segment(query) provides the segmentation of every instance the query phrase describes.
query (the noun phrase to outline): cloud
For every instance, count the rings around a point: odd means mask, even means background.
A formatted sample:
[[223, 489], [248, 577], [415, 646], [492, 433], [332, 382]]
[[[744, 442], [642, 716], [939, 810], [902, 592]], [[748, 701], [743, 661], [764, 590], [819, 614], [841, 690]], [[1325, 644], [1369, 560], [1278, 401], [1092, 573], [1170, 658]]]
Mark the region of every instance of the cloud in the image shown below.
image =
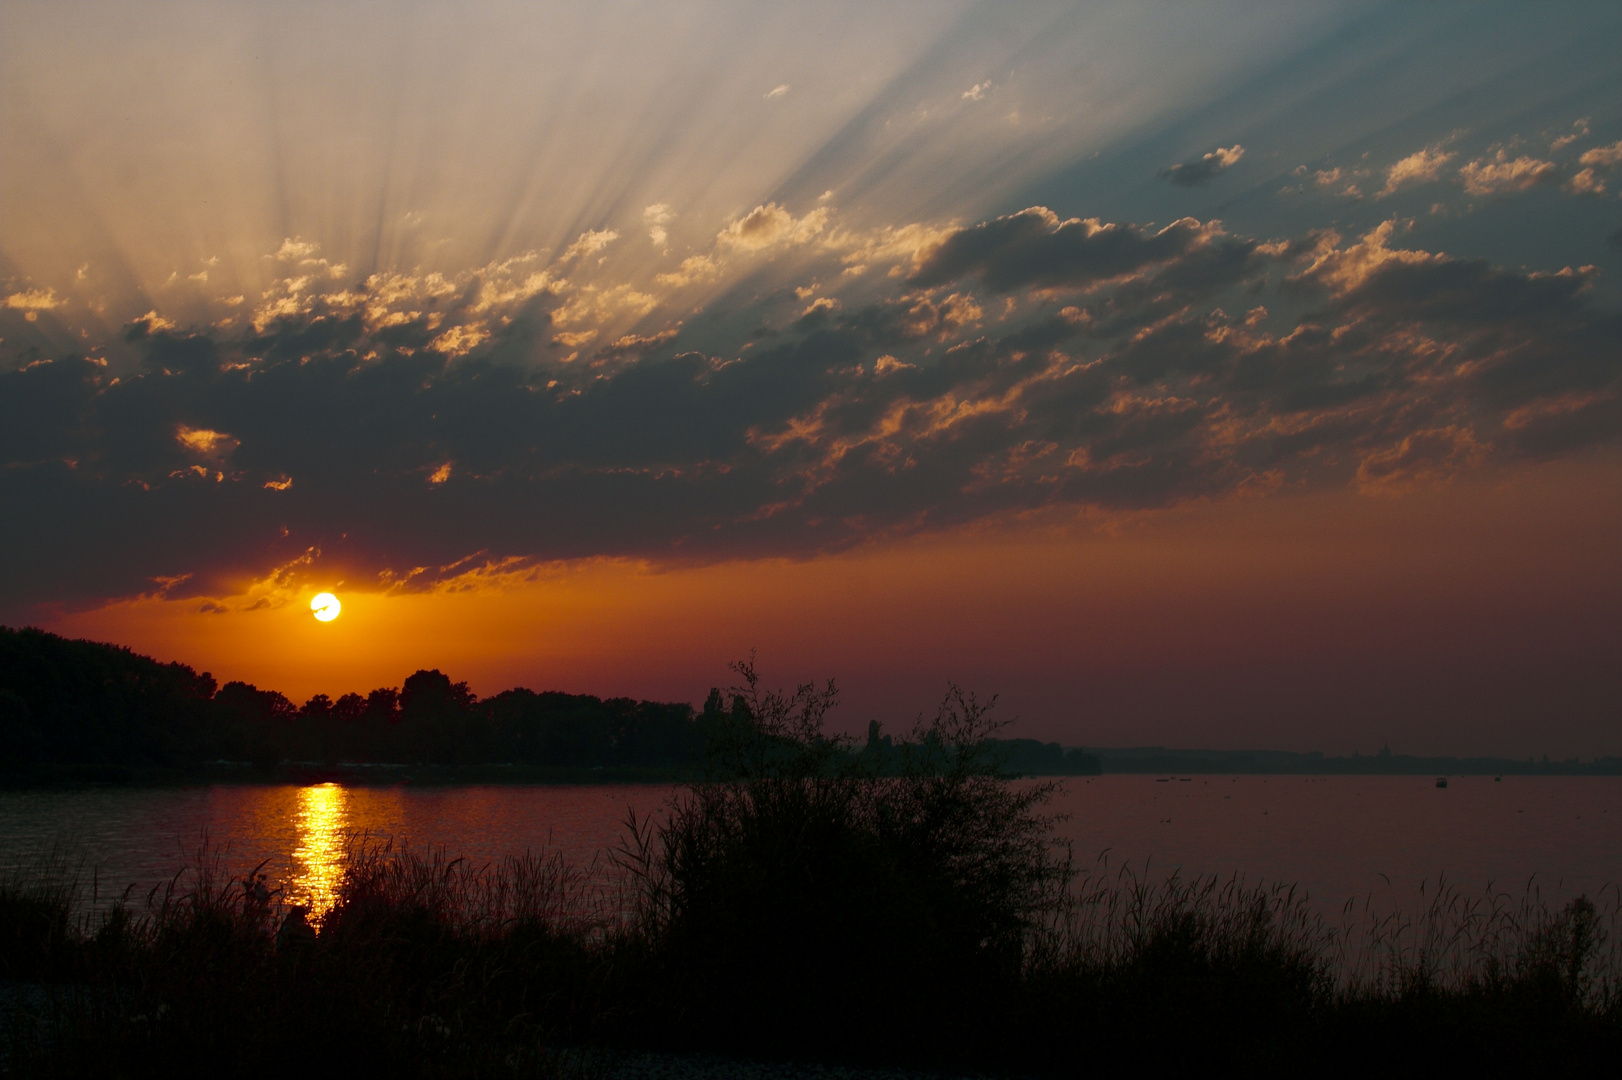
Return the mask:
[[752, 251], [786, 243], [790, 244], [807, 242], [823, 231], [831, 211], [825, 206], [815, 208], [797, 220], [789, 211], [775, 203], [767, 203], [756, 207], [747, 214], [729, 224], [718, 236], [718, 243], [733, 248]]
[[431, 340], [428, 346], [448, 356], [457, 357], [463, 356], [490, 338], [490, 332], [481, 324], [465, 324], [452, 327]]
[[208, 429], [193, 428], [177, 424], [176, 438], [184, 447], [196, 454], [207, 457], [221, 456], [235, 448], [237, 441], [230, 435]]
[[961, 94], [962, 100], [980, 101], [985, 99], [992, 87], [992, 83], [989, 79], [972, 86]]
[[1583, 153], [1579, 158], [1579, 163], [1585, 166], [1610, 168], [1622, 163], [1622, 140], [1608, 146], [1593, 148]]
[[1622, 140], [1610, 145], [1593, 148], [1581, 154], [1577, 162], [1584, 167], [1568, 180], [1566, 186], [1567, 190], [1575, 194], [1602, 194], [1605, 190], [1604, 174], [1608, 173], [1622, 163]]
[[617, 238], [619, 234], [612, 230], [588, 230], [564, 251], [560, 261], [565, 261], [595, 254]]
[[870, 263], [910, 261], [916, 266], [923, 254], [939, 245], [945, 238], [957, 230], [951, 226], [935, 226], [918, 223], [911, 223], [900, 227], [886, 226], [861, 234], [842, 234], [835, 238], [835, 245], [843, 248], [842, 261], [848, 265], [865, 267]]
[[53, 289], [29, 289], [7, 295], [5, 299], [5, 305], [8, 309], [28, 312], [49, 311], [61, 306], [63, 302], [57, 298]]
[[126, 337], [133, 340], [151, 334], [176, 330], [177, 323], [163, 317], [154, 309], [132, 321], [126, 331]]
[[1391, 218], [1360, 238], [1356, 244], [1343, 248], [1338, 246], [1341, 239], [1338, 233], [1328, 232], [1319, 237], [1312, 262], [1301, 274], [1301, 278], [1311, 278], [1326, 284], [1336, 293], [1345, 294], [1365, 284], [1376, 271], [1390, 263], [1421, 264], [1435, 260], [1435, 256], [1427, 252], [1395, 249], [1388, 246], [1398, 222]]
[[285, 239], [272, 257], [282, 261], [297, 262], [312, 258], [319, 252], [319, 245], [313, 242], [291, 237]]
[[[797, 218], [787, 209], [774, 202], [758, 205], [748, 213], [728, 223], [716, 236], [713, 251], [687, 256], [675, 270], [656, 274], [655, 282], [674, 289], [720, 278], [732, 256], [759, 253], [775, 247], [807, 244], [815, 240], [826, 240], [833, 209], [823, 204]], [[842, 234], [838, 241], [847, 245], [860, 242], [848, 234]], [[666, 211], [661, 204], [648, 210]], [[663, 227], [656, 227], [656, 232], [663, 236]]]
[[648, 335], [626, 334], [598, 350], [594, 357], [600, 360], [623, 360], [628, 358], [644, 356], [670, 343], [678, 336], [679, 330], [675, 328], [669, 328], [656, 334]]
[[1406, 436], [1396, 445], [1371, 451], [1359, 463], [1356, 478], [1358, 489], [1365, 494], [1388, 495], [1402, 494], [1421, 486], [1439, 486], [1465, 470], [1479, 465], [1488, 451], [1470, 430], [1456, 426], [1428, 429]]
[[550, 313], [553, 324], [560, 326], [583, 322], [604, 323], [616, 317], [641, 317], [653, 311], [659, 301], [652, 294], [641, 291], [627, 283], [607, 287], [585, 286], [573, 292]]
[[698, 282], [715, 278], [720, 273], [720, 266], [713, 257], [706, 255], [695, 255], [685, 258], [675, 271], [665, 272], [656, 276], [656, 281], [660, 284], [678, 288]]
[[[0, 342], [0, 505], [0, 558], [23, 571], [0, 580], [0, 609], [13, 619], [37, 602], [90, 603], [153, 592], [218, 600], [246, 581], [344, 577], [360, 587], [422, 589], [471, 570], [598, 556], [690, 561], [801, 555], [1012, 514], [1137, 511], [1261, 490], [1333, 487], [1390, 497], [1505, 464], [1571, 454], [1622, 440], [1622, 314], [1595, 304], [1592, 267], [1533, 273], [1416, 247], [1393, 219], [1347, 239], [1330, 230], [1265, 241], [1188, 218], [1163, 226], [1061, 217], [1043, 206], [966, 226], [893, 226], [844, 237], [826, 220], [767, 203], [720, 230], [709, 265], [803, 243], [792, 281], [822, 282], [814, 296], [783, 285], [726, 296], [719, 319], [702, 312], [664, 321], [655, 291], [612, 280], [569, 282], [533, 253], [456, 274], [379, 273], [357, 286], [275, 285], [272, 298], [298, 297], [288, 314], [265, 323], [185, 329], [152, 313], [129, 326], [126, 357], [109, 365], [62, 353], [48, 363]], [[883, 251], [913, 273], [845, 281], [846, 258]], [[570, 362], [552, 347], [598, 347], [588, 363]]]
[[1603, 194], [1606, 186], [1594, 168], [1585, 168], [1573, 175], [1568, 181], [1566, 185], [1567, 190], [1574, 194], [1590, 194], [1594, 195]]
[[470, 307], [472, 313], [481, 314], [495, 309], [517, 305], [543, 294], [558, 296], [569, 290], [569, 281], [555, 277], [549, 269], [526, 271], [529, 257], [518, 257], [491, 266], [476, 275], [477, 285], [476, 297]]
[[62, 305], [54, 289], [29, 289], [22, 292], [15, 292], [4, 299], [7, 310], [23, 312], [23, 319], [29, 323], [38, 323], [40, 311], [49, 311]]
[[1551, 162], [1540, 160], [1524, 155], [1511, 159], [1500, 149], [1493, 157], [1471, 161], [1458, 171], [1467, 192], [1477, 197], [1526, 191], [1535, 186], [1555, 180], [1557, 176], [1556, 166]]
[[658, 203], [647, 206], [643, 212], [644, 223], [648, 228], [650, 241], [662, 250], [668, 246], [668, 233], [666, 226], [674, 220], [675, 216], [667, 203]]
[[784, 83], [777, 86], [768, 92], [763, 96], [768, 100], [782, 97], [787, 95], [791, 89], [789, 84]]
[[1237, 143], [1229, 148], [1220, 148], [1205, 154], [1201, 158], [1174, 165], [1160, 175], [1178, 186], [1189, 187], [1201, 185], [1236, 164], [1244, 156], [1245, 148]]
[[1151, 266], [1174, 260], [1211, 241], [1218, 233], [1217, 226], [1186, 217], [1154, 232], [1137, 226], [1105, 223], [1095, 218], [1063, 220], [1046, 207], [1033, 207], [1020, 212], [950, 233], [923, 256], [909, 280], [913, 285], [936, 286], [973, 276], [994, 292], [1005, 293], [1024, 287], [1055, 288], [1080, 288], [1133, 275]]
[[801, 319], [814, 317], [819, 313], [824, 313], [838, 310], [840, 304], [837, 299], [829, 297], [822, 297], [816, 299], [801, 312]]
[[1576, 121], [1573, 125], [1572, 131], [1551, 141], [1549, 149], [1553, 152], [1557, 152], [1578, 139], [1587, 136], [1590, 132], [1590, 118], [1583, 118]]
[[553, 343], [568, 348], [576, 348], [589, 342], [598, 336], [599, 331], [595, 329], [589, 329], [581, 331], [558, 333], [552, 337]]
[[9, 294], [5, 298], [5, 307], [9, 310], [23, 311], [25, 322], [36, 322], [40, 311], [50, 311], [62, 306], [63, 302], [57, 298], [53, 289], [31, 289]]
[[1377, 194], [1377, 198], [1390, 195], [1406, 184], [1433, 182], [1439, 178], [1443, 167], [1456, 155], [1451, 152], [1445, 152], [1434, 145], [1403, 158], [1387, 168], [1385, 185]]

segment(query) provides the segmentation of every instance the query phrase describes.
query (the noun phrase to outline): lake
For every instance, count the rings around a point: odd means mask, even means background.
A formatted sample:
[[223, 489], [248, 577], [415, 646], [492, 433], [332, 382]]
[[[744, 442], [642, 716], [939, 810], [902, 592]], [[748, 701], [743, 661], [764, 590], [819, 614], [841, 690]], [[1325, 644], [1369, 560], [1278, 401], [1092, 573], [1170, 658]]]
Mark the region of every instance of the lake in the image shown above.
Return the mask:
[[[1289, 882], [1303, 887], [1327, 915], [1350, 899], [1374, 896], [1411, 906], [1441, 878], [1470, 893], [1492, 885], [1518, 896], [1530, 881], [1552, 903], [1622, 882], [1622, 777], [1455, 777], [1441, 790], [1430, 777], [1203, 776], [1186, 779], [1113, 775], [1062, 780], [1050, 808], [1066, 816], [1055, 832], [1073, 843], [1079, 863], [1162, 875], [1175, 869], [1186, 875], [1242, 873], [1249, 882]], [[270, 883], [285, 886], [287, 899], [321, 909], [329, 903], [349, 838], [357, 833], [484, 862], [550, 845], [578, 864], [588, 864], [623, 836], [625, 813], [654, 814], [678, 789], [669, 785], [396, 787], [347, 787], [327, 784], [168, 788], [97, 788], [0, 792], [0, 868], [25, 870], [54, 845], [71, 854], [103, 904], [132, 884], [138, 897], [189, 863], [204, 842], [237, 874], [266, 858]]]

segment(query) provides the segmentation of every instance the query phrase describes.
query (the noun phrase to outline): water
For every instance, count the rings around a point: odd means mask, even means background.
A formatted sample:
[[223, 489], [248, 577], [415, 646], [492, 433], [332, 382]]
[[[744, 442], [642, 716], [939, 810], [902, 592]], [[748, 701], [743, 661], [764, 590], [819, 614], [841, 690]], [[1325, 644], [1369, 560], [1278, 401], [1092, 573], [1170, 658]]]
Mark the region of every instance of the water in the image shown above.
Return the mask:
[[[1079, 862], [1160, 874], [1176, 869], [1187, 875], [1242, 873], [1249, 882], [1295, 882], [1327, 913], [1338, 912], [1345, 901], [1375, 896], [1411, 903], [1443, 877], [1456, 888], [1477, 892], [1490, 884], [1518, 896], [1530, 881], [1552, 903], [1622, 881], [1622, 777], [1461, 777], [1439, 790], [1429, 777], [1197, 777], [1187, 780], [1114, 775], [1063, 781], [1050, 809], [1068, 815], [1056, 832], [1073, 843]], [[55, 844], [83, 860], [82, 879], [104, 903], [129, 887], [137, 898], [193, 862], [203, 841], [235, 874], [265, 859], [269, 883], [285, 887], [287, 900], [322, 909], [329, 903], [349, 837], [358, 833], [485, 862], [550, 845], [584, 865], [623, 838], [626, 813], [654, 814], [677, 790], [663, 785], [406, 787], [234, 786], [0, 792], [0, 868], [26, 868]]]
[[1276, 776], [1198, 777], [1160, 782], [1154, 777], [1107, 776], [1068, 782], [1054, 806], [1072, 815], [1061, 831], [1074, 840], [1078, 861], [1085, 862], [1109, 848], [1107, 860], [1202, 874], [1244, 873], [1247, 880], [1292, 883], [1304, 888], [1323, 911], [1338, 911], [1345, 900], [1384, 895], [1407, 901], [1445, 881], [1470, 893], [1490, 886], [1519, 895], [1530, 884], [1554, 901], [1622, 883], [1622, 777], [1452, 777], [1444, 790], [1425, 776]]

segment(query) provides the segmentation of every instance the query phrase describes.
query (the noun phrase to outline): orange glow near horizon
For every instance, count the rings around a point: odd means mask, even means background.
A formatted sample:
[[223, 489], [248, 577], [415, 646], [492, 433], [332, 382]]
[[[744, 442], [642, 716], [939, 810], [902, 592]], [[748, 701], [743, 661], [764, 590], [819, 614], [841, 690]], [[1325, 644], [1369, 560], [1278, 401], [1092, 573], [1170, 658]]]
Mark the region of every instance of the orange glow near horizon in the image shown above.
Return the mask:
[[[1615, 678], [1596, 674], [1618, 650], [1617, 604], [1622, 603], [1622, 508], [1616, 498], [1618, 463], [1609, 458], [1528, 470], [1514, 477], [1392, 499], [1342, 493], [1236, 501], [1170, 510], [1103, 530], [1035, 526], [966, 530], [797, 562], [777, 559], [663, 570], [625, 561], [591, 560], [510, 578], [415, 593], [346, 592], [344, 619], [316, 626], [301, 597], [254, 609], [202, 615], [199, 601], [132, 601], [52, 620], [48, 630], [132, 645], [138, 651], [303, 698], [398, 685], [417, 668], [439, 668], [485, 696], [513, 686], [693, 702], [731, 679], [725, 663], [758, 648], [761, 669], [773, 684], [837, 675], [851, 714], [866, 710], [894, 726], [933, 704], [947, 678], [985, 693], [1000, 692], [1021, 733], [1079, 744], [1186, 742], [1372, 751], [1403, 694], [1420, 710], [1436, 699], [1436, 729], [1397, 724], [1414, 751], [1517, 750], [1497, 743], [1484, 716], [1571, 691], [1577, 715]], [[1613, 742], [1596, 715], [1593, 739]], [[1616, 752], [1583, 742], [1573, 753]], [[1520, 679], [1509, 694], [1491, 680]], [[1328, 736], [1335, 715], [1348, 734]]]

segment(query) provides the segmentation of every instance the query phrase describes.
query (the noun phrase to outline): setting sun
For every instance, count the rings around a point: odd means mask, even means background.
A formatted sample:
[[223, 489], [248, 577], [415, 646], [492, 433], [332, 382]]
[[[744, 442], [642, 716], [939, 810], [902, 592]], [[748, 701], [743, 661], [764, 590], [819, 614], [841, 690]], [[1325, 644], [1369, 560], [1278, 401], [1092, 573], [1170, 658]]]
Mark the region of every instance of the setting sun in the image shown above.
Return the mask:
[[341, 612], [342, 606], [339, 600], [334, 594], [327, 592], [322, 592], [311, 599], [310, 606], [317, 620], [324, 622], [330, 622], [336, 619]]

